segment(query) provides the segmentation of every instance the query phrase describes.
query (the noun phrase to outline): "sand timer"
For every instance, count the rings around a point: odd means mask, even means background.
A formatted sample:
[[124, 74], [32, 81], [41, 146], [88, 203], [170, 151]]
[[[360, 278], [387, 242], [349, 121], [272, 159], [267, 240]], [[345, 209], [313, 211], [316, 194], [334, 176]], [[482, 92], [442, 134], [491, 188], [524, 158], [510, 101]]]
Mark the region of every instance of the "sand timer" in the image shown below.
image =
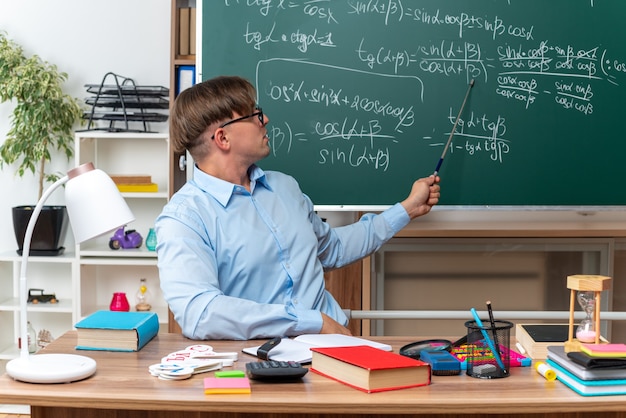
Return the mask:
[[587, 316], [580, 323], [576, 331], [576, 338], [583, 343], [592, 343], [595, 341], [596, 333], [596, 328], [593, 319], [593, 314], [595, 311], [595, 292], [591, 291], [578, 291], [577, 298], [579, 304]]
[[147, 286], [147, 282], [146, 278], [141, 278], [139, 288], [135, 296], [136, 302], [136, 311], [149, 311], [151, 308], [149, 301], [150, 294]]
[[[567, 277], [567, 288], [570, 289], [570, 304], [569, 327], [568, 341], [566, 341], [564, 346], [566, 352], [580, 351], [580, 343], [592, 343], [599, 344], [600, 340], [600, 302], [601, 292], [610, 288], [611, 278], [606, 276], [592, 275], [573, 275]], [[574, 319], [574, 312], [576, 300], [586, 313], [586, 317], [580, 324], [577, 330], [575, 340], [573, 331]]]

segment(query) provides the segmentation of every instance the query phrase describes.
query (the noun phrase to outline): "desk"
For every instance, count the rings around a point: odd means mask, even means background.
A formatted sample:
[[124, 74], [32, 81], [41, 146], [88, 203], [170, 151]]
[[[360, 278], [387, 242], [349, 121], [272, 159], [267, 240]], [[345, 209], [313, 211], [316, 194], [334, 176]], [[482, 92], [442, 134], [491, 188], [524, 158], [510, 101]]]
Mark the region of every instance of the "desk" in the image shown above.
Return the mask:
[[[463, 374], [459, 376], [434, 376], [430, 386], [370, 394], [351, 388], [311, 372], [306, 375], [302, 383], [274, 384], [253, 382], [252, 395], [204, 395], [201, 380], [212, 373], [197, 375], [188, 380], [178, 381], [160, 380], [149, 375], [147, 366], [159, 361], [162, 356], [194, 343], [178, 334], [160, 334], [138, 353], [92, 352], [74, 350], [76, 331], [70, 331], [48, 346], [44, 352], [78, 353], [92, 357], [99, 363], [96, 374], [86, 380], [69, 384], [41, 385], [17, 382], [5, 375], [0, 376], [0, 403], [31, 404], [32, 418], [66, 418], [195, 417], [294, 417], [348, 416], [373, 417], [392, 415], [399, 417], [482, 417], [486, 414], [563, 417], [582, 411], [577, 417], [626, 417], [626, 400], [626, 396], [590, 397], [579, 396], [558, 381], [548, 382], [530, 367], [512, 368], [510, 376], [504, 379], [488, 380], [475, 379]], [[243, 341], [208, 342], [218, 351], [238, 351], [253, 344]], [[378, 337], [377, 340], [392, 344], [395, 352], [408, 338]], [[253, 357], [241, 353], [236, 368], [243, 369], [246, 361], [254, 361]]]

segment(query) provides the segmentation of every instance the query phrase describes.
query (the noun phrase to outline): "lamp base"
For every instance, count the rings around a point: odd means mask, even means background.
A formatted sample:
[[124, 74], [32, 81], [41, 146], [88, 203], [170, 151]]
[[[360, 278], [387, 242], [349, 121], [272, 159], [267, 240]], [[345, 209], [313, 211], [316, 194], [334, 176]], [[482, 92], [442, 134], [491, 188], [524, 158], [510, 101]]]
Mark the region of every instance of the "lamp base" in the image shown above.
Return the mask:
[[15, 380], [31, 383], [68, 383], [84, 379], [94, 374], [96, 370], [96, 364], [95, 360], [84, 356], [69, 354], [40, 354], [38, 355], [32, 355], [27, 358], [19, 358], [9, 361], [6, 365], [6, 373]]

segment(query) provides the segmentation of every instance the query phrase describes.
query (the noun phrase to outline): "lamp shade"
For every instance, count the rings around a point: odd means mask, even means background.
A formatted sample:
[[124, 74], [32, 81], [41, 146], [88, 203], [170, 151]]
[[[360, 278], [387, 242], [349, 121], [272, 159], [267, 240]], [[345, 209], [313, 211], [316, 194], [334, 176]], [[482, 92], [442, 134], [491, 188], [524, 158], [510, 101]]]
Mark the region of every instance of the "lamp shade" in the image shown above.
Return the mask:
[[101, 170], [95, 169], [92, 163], [87, 163], [67, 172], [69, 179], [65, 186], [65, 202], [76, 243], [80, 243], [132, 222], [135, 218], [115, 184], [108, 175]]

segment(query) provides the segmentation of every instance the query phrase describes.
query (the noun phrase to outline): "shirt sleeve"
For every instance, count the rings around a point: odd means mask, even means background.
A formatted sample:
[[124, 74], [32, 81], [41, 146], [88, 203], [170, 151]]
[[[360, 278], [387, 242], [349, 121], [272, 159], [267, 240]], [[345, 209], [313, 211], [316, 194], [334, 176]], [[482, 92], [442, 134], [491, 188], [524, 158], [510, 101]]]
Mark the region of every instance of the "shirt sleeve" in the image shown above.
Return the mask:
[[376, 251], [410, 222], [410, 217], [399, 202], [380, 214], [367, 213], [362, 216], [358, 222], [344, 226], [332, 228], [314, 224], [320, 243], [319, 257], [326, 269], [342, 267], [371, 254]]

